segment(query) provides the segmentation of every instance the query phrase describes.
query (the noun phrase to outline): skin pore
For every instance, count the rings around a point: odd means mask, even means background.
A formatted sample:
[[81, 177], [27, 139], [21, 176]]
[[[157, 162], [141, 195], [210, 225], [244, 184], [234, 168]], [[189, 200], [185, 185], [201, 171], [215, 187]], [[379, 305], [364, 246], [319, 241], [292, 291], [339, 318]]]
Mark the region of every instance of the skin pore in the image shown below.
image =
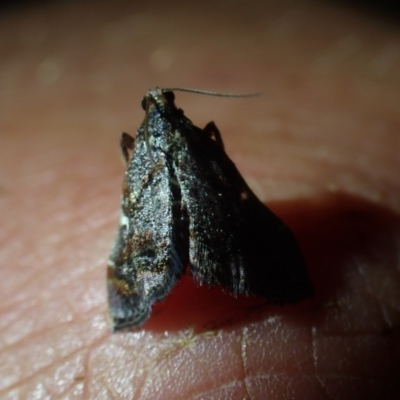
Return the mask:
[[[236, 3], [220, 2], [191, 6], [183, 2], [153, 4], [103, 1], [94, 3], [60, 2], [7, 9], [0, 16], [0, 198], [2, 220], [0, 234], [0, 397], [180, 399], [391, 399], [400, 395], [398, 376], [400, 364], [399, 328], [400, 314], [399, 240], [400, 186], [398, 177], [400, 169], [400, 34], [398, 26], [383, 16], [331, 2], [303, 1]], [[149, 88], [156, 86], [179, 86], [238, 93], [263, 92], [264, 96], [251, 99], [223, 99], [176, 92], [176, 103], [195, 124], [201, 127], [213, 119], [221, 132], [227, 152], [256, 194], [292, 228], [303, 250], [315, 288], [315, 297], [302, 303], [283, 307], [265, 305], [262, 299], [242, 298], [234, 299], [218, 289], [197, 288], [187, 275], [165, 302], [154, 307], [152, 317], [141, 330], [111, 334], [108, 318], [105, 277], [107, 260], [115, 233], [124, 167], [119, 158], [119, 131], [135, 132], [143, 117], [140, 101]]]

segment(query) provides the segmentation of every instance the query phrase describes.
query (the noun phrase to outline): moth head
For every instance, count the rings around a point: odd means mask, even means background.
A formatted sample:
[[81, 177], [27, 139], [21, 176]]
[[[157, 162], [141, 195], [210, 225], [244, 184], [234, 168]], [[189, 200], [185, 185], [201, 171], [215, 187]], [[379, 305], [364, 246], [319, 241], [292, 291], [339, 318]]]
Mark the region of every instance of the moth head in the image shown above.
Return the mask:
[[175, 98], [174, 93], [170, 90], [164, 90], [160, 88], [156, 88], [149, 91], [143, 99], [142, 98], [141, 105], [142, 108], [147, 114], [151, 105], [152, 104], [157, 105], [159, 109], [164, 109], [169, 106], [175, 108], [174, 102]]
[[165, 91], [164, 93], [163, 91], [164, 97], [167, 103], [173, 103], [175, 99], [175, 95], [174, 94], [172, 91]]

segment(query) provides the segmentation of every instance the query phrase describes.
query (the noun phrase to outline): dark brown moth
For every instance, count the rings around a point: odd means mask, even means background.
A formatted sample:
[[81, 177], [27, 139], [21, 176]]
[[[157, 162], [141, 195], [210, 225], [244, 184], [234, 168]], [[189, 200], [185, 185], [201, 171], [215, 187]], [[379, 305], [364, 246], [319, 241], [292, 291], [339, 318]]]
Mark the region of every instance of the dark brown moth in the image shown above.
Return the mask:
[[174, 94], [172, 89], [155, 88], [147, 93], [141, 104], [146, 114], [135, 139], [124, 133], [121, 138], [121, 150], [128, 166], [124, 178], [120, 221], [116, 239], [108, 264], [108, 288], [110, 313], [114, 330], [142, 325], [150, 315], [153, 303], [164, 299], [188, 267], [193, 278], [198, 285], [221, 285], [234, 296], [241, 294], [263, 296], [270, 302], [280, 304], [298, 302], [312, 295], [313, 291], [302, 254], [294, 236], [285, 224], [257, 199], [225, 152], [221, 136], [215, 124], [211, 122], [203, 129], [195, 126], [174, 103]]

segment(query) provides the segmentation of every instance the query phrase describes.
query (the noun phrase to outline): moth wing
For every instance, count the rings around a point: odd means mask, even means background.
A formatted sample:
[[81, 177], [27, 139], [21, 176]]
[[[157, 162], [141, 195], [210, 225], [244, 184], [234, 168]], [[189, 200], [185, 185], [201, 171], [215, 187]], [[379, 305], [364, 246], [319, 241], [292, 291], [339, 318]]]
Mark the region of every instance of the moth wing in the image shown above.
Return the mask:
[[312, 286], [309, 280], [303, 257], [296, 240], [292, 233], [279, 218], [260, 202], [249, 188], [231, 160], [227, 156], [220, 144], [199, 128], [193, 127], [193, 131], [185, 140], [186, 149], [180, 153], [180, 159], [176, 171], [182, 194], [182, 206], [187, 210], [189, 221], [189, 255], [191, 272], [195, 281], [201, 284], [215, 285], [220, 284], [234, 294], [239, 293], [261, 295], [276, 303], [295, 302], [312, 295]]
[[176, 241], [176, 228], [174, 220], [177, 209], [174, 200], [174, 191], [169, 174], [168, 163], [163, 152], [154, 153], [151, 160], [145, 142], [139, 142], [126, 172], [124, 184], [124, 192], [122, 200], [122, 212], [116, 240], [109, 262], [108, 275], [108, 289], [111, 319], [113, 320], [115, 330], [131, 326], [138, 326], [146, 320], [150, 313], [152, 304], [156, 301], [164, 299], [185, 268], [185, 260], [180, 259], [180, 250], [175, 247]]

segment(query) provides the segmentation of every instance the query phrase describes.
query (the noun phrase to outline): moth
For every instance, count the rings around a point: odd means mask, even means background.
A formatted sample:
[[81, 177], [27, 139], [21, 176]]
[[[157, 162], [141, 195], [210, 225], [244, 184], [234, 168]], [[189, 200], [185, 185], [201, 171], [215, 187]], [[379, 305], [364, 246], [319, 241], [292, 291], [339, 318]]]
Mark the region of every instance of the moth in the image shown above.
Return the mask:
[[225, 152], [221, 136], [215, 124], [211, 122], [202, 129], [194, 125], [175, 104], [173, 91], [186, 89], [164, 89], [156, 87], [148, 92], [142, 100], [142, 107], [145, 112], [144, 120], [138, 130], [135, 139], [126, 133], [122, 133], [120, 145], [127, 167], [124, 177], [120, 218], [115, 243], [108, 262], [108, 290], [110, 314], [114, 330], [141, 326], [149, 316], [153, 304], [164, 299], [188, 268], [197, 285], [221, 286], [235, 296], [240, 294], [262, 296], [270, 302], [278, 304], [295, 303], [310, 296], [313, 290], [301, 251], [294, 236], [287, 226], [255, 196]]

